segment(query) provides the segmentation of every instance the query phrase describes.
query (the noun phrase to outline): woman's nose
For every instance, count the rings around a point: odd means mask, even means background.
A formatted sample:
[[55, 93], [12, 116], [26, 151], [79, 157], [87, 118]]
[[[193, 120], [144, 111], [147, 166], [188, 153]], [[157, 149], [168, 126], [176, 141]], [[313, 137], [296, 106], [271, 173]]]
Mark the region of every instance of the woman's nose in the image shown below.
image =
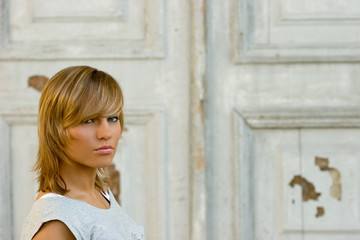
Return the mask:
[[106, 118], [101, 118], [98, 124], [97, 129], [97, 135], [98, 139], [106, 139], [104, 140], [110, 139], [112, 135], [110, 125], [109, 127], [109, 123]]

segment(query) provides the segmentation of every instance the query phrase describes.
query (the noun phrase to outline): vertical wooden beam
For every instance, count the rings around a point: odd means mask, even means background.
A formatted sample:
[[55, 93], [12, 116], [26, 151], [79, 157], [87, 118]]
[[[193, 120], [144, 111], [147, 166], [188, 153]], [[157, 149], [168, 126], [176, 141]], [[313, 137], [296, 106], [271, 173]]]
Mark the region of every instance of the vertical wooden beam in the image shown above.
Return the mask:
[[10, 148], [10, 128], [8, 124], [0, 118], [0, 239], [13, 239], [13, 219], [12, 212], [13, 210], [12, 205], [11, 178], [10, 173], [11, 175]]
[[206, 66], [206, 0], [190, 0], [191, 12], [191, 20], [190, 24], [191, 34], [190, 54], [191, 60], [191, 80], [190, 90], [191, 94], [190, 107], [190, 159], [191, 177], [190, 181], [191, 201], [190, 217], [191, 224], [190, 239], [195, 240], [206, 240], [206, 177], [205, 142], [205, 110], [204, 105]]

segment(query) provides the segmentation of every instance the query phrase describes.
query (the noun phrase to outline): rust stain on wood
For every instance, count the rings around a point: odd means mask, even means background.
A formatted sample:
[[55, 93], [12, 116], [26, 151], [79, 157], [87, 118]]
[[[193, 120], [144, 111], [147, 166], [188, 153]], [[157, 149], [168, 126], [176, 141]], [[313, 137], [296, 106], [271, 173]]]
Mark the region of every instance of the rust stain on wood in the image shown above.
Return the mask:
[[196, 170], [201, 170], [205, 169], [205, 164], [204, 153], [203, 155], [204, 151], [203, 148], [200, 142], [198, 142], [198, 151], [199, 149], [197, 157]]
[[201, 154], [198, 158], [196, 168], [197, 170], [201, 170], [205, 169], [205, 162], [203, 154], [202, 156]]
[[315, 216], [317, 217], [315, 218], [318, 218], [324, 215], [325, 213], [325, 209], [323, 207], [319, 206], [318, 208], [317, 206], [317, 212]]
[[49, 79], [45, 76], [37, 75], [33, 75], [35, 76], [30, 76], [28, 80], [28, 86], [32, 87], [38, 91], [41, 92], [43, 89], [46, 83]]
[[328, 171], [333, 182], [331, 187], [330, 188], [330, 193], [332, 197], [339, 200], [340, 202], [342, 194], [341, 176], [340, 172], [336, 169], [331, 167], [329, 167], [329, 160], [326, 158], [319, 157], [315, 157], [315, 164], [319, 167], [321, 171]]
[[293, 187], [296, 185], [297, 185], [301, 186], [302, 190], [302, 199], [303, 201], [307, 201], [310, 199], [314, 200], [318, 200], [318, 198], [321, 194], [322, 193], [317, 193], [313, 184], [306, 179], [304, 178], [300, 175], [295, 175], [292, 180], [289, 184], [292, 188]]
[[121, 205], [120, 195], [121, 193], [121, 184], [120, 173], [116, 168], [116, 166], [112, 163], [107, 167], [107, 171], [110, 177], [110, 179], [109, 186], [117, 202]]
[[203, 156], [202, 156], [198, 159], [197, 164], [197, 170], [203, 170], [205, 167], [205, 161]]

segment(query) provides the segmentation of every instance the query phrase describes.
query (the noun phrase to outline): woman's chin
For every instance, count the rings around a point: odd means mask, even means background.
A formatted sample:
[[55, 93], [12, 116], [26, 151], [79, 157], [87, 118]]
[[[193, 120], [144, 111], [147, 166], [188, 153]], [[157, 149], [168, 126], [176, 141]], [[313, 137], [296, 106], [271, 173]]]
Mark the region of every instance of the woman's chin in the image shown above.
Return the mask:
[[96, 167], [99, 168], [105, 168], [109, 166], [112, 162], [112, 159], [108, 160], [99, 162], [98, 166]]

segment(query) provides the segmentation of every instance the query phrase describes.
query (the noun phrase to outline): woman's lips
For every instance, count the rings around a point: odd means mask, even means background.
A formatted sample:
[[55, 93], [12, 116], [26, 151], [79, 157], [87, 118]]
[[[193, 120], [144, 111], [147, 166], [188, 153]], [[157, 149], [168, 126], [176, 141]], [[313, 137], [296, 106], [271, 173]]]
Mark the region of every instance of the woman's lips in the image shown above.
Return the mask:
[[109, 154], [113, 152], [113, 150], [112, 146], [108, 145], [104, 145], [97, 149], [95, 151], [100, 154]]

